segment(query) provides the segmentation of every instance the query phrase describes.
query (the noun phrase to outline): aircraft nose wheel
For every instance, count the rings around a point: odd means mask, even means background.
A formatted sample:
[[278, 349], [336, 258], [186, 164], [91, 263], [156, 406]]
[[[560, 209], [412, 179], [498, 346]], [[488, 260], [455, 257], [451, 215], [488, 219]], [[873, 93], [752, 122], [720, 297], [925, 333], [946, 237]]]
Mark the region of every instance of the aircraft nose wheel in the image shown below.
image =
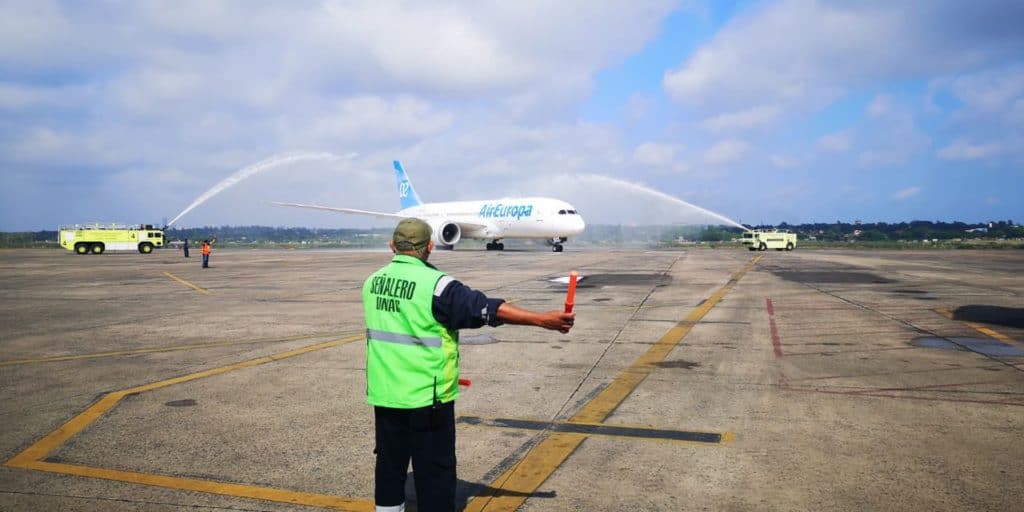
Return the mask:
[[555, 252], [563, 252], [563, 246], [559, 244], [557, 244], [552, 246], [552, 251]]
[[501, 251], [504, 250], [504, 245], [503, 243], [495, 242], [491, 242], [486, 244], [486, 250], [490, 251], [493, 250]]

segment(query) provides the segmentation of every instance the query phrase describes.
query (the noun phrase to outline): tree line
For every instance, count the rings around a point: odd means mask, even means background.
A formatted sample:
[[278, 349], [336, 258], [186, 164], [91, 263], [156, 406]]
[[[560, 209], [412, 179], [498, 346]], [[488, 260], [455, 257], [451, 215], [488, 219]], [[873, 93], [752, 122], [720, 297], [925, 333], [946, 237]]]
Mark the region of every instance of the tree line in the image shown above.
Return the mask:
[[[751, 226], [752, 229], [783, 229], [797, 233], [800, 241], [843, 242], [872, 242], [1024, 239], [1024, 226], [1017, 225], [1011, 219], [981, 223], [930, 221], [917, 221], [893, 223], [880, 222], [876, 223], [849, 222], [790, 224], [784, 222], [776, 226]], [[367, 229], [252, 226], [208, 226], [192, 228], [171, 228], [164, 232], [168, 243], [187, 239], [194, 242], [216, 238], [219, 244], [252, 245], [298, 244], [320, 246], [349, 246], [380, 245], [380, 239], [390, 237], [393, 228], [377, 228]], [[736, 227], [680, 225], [662, 226], [590, 225], [577, 241], [599, 244], [681, 242], [729, 242], [739, 237], [743, 231]], [[0, 248], [57, 246], [58, 231], [43, 231], [30, 232], [0, 232]]]

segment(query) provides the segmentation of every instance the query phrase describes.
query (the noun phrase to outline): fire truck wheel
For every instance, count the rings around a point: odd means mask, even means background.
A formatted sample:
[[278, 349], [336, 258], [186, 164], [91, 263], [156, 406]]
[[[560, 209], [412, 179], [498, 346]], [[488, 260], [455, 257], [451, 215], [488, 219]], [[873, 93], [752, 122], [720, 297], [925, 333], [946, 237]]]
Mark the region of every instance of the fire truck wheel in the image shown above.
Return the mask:
[[143, 243], [138, 246], [139, 253], [148, 254], [152, 252], [153, 250], [153, 245], [149, 243]]
[[103, 253], [105, 248], [104, 244], [100, 243], [95, 243], [97, 244], [92, 244], [90, 247], [90, 252], [93, 254], [101, 254]]
[[84, 255], [89, 253], [89, 248], [88, 244], [82, 243], [77, 243], [74, 247], [76, 253], [80, 255]]

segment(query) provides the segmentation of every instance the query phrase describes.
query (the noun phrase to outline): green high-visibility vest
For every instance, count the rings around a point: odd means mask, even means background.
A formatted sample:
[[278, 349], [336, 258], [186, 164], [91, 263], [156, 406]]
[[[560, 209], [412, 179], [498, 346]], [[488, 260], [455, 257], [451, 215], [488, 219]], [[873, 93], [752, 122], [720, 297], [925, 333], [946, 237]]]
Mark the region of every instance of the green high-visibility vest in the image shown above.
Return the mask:
[[364, 284], [362, 293], [367, 333], [367, 351], [366, 378], [368, 403], [375, 406], [408, 409], [449, 402], [458, 398], [458, 332], [448, 330], [433, 317], [432, 304], [435, 290], [444, 277], [443, 286], [450, 280], [444, 273], [430, 267], [416, 257], [396, 254], [391, 263], [370, 276]]

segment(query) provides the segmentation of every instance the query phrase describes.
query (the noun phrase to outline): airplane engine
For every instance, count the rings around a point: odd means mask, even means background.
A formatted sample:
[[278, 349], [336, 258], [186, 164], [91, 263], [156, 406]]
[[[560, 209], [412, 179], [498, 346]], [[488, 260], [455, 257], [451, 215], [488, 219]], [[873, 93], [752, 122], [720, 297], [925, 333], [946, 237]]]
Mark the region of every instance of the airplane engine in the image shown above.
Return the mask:
[[461, 238], [461, 230], [458, 224], [447, 220], [432, 222], [431, 227], [433, 231], [433, 238], [436, 245], [455, 245]]

